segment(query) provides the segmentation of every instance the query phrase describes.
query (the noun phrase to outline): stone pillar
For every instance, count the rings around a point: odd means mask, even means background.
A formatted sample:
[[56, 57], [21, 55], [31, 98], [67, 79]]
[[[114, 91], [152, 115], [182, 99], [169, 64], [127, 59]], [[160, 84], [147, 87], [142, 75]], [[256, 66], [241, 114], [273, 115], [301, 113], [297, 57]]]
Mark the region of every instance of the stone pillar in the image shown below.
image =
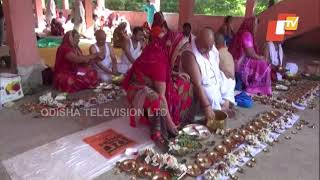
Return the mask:
[[155, 7], [157, 11], [160, 11], [160, 0], [150, 0], [150, 1]]
[[246, 6], [245, 17], [250, 17], [254, 15], [255, 6], [256, 4], [256, 0], [247, 0], [246, 2]]
[[34, 84], [42, 83], [41, 75], [42, 65], [36, 45], [36, 36], [34, 32], [35, 24], [35, 19], [33, 13], [32, 0], [3, 0], [3, 5], [4, 15], [6, 20], [7, 36], [8, 42], [10, 49], [10, 53], [12, 65], [11, 72], [18, 73], [21, 75], [22, 81], [23, 83]]
[[65, 9], [69, 9], [69, 1], [67, 0], [62, 0], [62, 9], [67, 10]]
[[36, 19], [37, 23], [36, 21], [37, 26], [39, 23], [43, 18], [43, 13], [42, 0], [34, 0], [35, 11]]
[[85, 16], [87, 29], [94, 27], [93, 26], [93, 7], [92, 0], [84, 0], [83, 3], [85, 10]]
[[193, 12], [195, 1], [193, 0], [179, 0], [179, 25], [178, 29], [181, 30], [182, 30], [182, 25], [186, 22], [190, 22], [190, 20], [193, 16], [194, 13]]
[[105, 8], [105, 0], [97, 0], [97, 6], [101, 8], [101, 7]]

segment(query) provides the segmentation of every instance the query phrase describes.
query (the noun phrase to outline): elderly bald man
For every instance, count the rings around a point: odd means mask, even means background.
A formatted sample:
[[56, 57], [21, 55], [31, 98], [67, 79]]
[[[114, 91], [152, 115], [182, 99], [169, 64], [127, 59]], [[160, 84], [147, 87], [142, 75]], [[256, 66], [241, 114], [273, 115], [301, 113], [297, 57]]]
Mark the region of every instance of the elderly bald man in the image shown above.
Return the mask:
[[101, 52], [102, 52], [103, 56], [102, 59], [104, 60], [97, 62], [94, 66], [94, 67], [98, 73], [98, 76], [100, 80], [105, 82], [111, 80], [112, 76], [113, 75], [117, 75], [119, 74], [117, 70], [117, 62], [115, 54], [110, 44], [106, 42], [106, 33], [102, 30], [97, 30], [95, 33], [96, 40], [96, 44], [93, 44], [90, 48], [90, 54], [95, 54]]
[[198, 36], [192, 39], [189, 50], [182, 53], [182, 65], [183, 71], [187, 73], [190, 77], [193, 84], [196, 95], [201, 107], [204, 112], [206, 119], [212, 119], [215, 115], [213, 110], [223, 110], [229, 113], [230, 109], [230, 105], [235, 103], [234, 96], [234, 88], [235, 84], [227, 80], [228, 79], [224, 74], [219, 68], [219, 53], [215, 46], [215, 42], [214, 33], [212, 29], [208, 27], [202, 29]]

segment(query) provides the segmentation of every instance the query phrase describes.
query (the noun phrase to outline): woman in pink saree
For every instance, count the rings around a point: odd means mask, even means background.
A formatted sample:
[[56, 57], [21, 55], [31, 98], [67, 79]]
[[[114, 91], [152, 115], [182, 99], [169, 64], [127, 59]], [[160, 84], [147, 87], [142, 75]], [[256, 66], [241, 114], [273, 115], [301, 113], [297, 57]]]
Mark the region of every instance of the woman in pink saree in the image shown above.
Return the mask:
[[257, 26], [258, 21], [255, 17], [251, 17], [244, 20], [233, 40], [229, 48], [230, 53], [233, 55], [235, 62], [236, 69], [236, 73], [240, 78], [245, 87], [244, 88], [248, 93], [257, 94], [272, 95], [271, 80], [271, 68], [270, 66], [264, 57], [258, 54], [258, 50], [255, 43], [254, 36]]
[[148, 112], [148, 115], [143, 117], [130, 117], [130, 124], [135, 128], [137, 120], [145, 124], [150, 125], [151, 131], [151, 139], [161, 146], [165, 145], [167, 138], [171, 135], [178, 135], [177, 127], [192, 118], [192, 113], [190, 110], [192, 100], [192, 89], [188, 77], [178, 73], [172, 73], [172, 64], [175, 60], [172, 58], [176, 58], [177, 51], [180, 51], [182, 44], [187, 43], [188, 40], [184, 38], [183, 34], [181, 33], [175, 35], [171, 41], [172, 42], [169, 47], [167, 43], [168, 38], [156, 38], [146, 46], [141, 55], [134, 63], [128, 73], [123, 83], [123, 87], [126, 91], [128, 100], [132, 108], [143, 109]]

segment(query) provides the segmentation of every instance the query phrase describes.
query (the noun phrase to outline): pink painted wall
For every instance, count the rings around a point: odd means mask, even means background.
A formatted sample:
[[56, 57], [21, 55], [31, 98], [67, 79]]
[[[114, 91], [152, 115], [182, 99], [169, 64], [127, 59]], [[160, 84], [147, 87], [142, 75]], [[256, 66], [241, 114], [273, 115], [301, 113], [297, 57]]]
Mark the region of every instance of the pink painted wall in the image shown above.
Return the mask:
[[35, 24], [35, 18], [33, 14], [32, 0], [4, 0], [5, 18], [6, 20], [8, 31], [10, 31], [7, 38], [8, 38], [10, 49], [10, 54], [17, 66], [27, 66], [39, 63], [40, 59], [36, 45], [36, 36], [34, 32]]
[[177, 31], [179, 27], [178, 28], [179, 18], [179, 14], [173, 13], [164, 13], [164, 16], [168, 24], [169, 28], [175, 31]]
[[[124, 16], [130, 23], [132, 27], [136, 26], [140, 26], [143, 25], [144, 22], [146, 22], [146, 13], [142, 12], [123, 11], [122, 11], [116, 11], [120, 16]], [[168, 24], [169, 28], [173, 30], [177, 30], [178, 29], [178, 25], [179, 15], [175, 13], [164, 13], [164, 16]]]
[[[199, 28], [203, 27], [208, 26], [212, 27], [214, 30], [218, 30], [218, 28], [222, 25], [224, 20], [224, 16], [213, 16], [199, 15], [195, 15], [189, 19], [195, 33], [197, 32]], [[117, 11], [118, 14], [125, 17], [130, 22], [131, 26], [138, 26], [143, 24], [146, 20], [146, 13], [142, 12], [121, 11]], [[164, 13], [165, 18], [168, 24], [170, 29], [176, 31], [178, 30], [179, 14], [175, 13]], [[234, 17], [234, 22], [233, 22], [235, 30], [237, 30], [241, 24], [244, 18], [242, 17]]]
[[272, 20], [276, 20], [279, 13], [293, 13], [300, 17], [299, 22], [298, 29], [295, 33], [294, 35], [284, 37], [287, 39], [291, 37], [296, 36], [309, 31], [315, 28], [320, 26], [320, 1], [318, 0], [284, 0], [259, 15], [259, 17], [260, 23], [258, 28], [258, 32], [256, 36], [258, 42], [260, 46], [260, 48], [265, 41], [268, 21]]
[[[195, 33], [202, 27], [209, 26], [216, 30], [222, 25], [224, 20], [224, 16], [215, 16], [197, 15], [192, 16], [190, 22], [192, 25], [193, 29]], [[143, 24], [146, 20], [146, 13], [142, 12], [121, 11], [117, 11], [120, 15], [126, 17], [126, 19], [130, 22], [131, 26], [138, 26]], [[164, 13], [165, 18], [168, 24], [170, 29], [176, 31], [178, 30], [179, 14], [175, 13]], [[244, 18], [242, 17], [234, 17], [234, 21], [233, 22], [235, 30], [235, 31], [238, 29], [242, 22]]]
[[[213, 31], [218, 31], [218, 30], [223, 23], [225, 17], [223, 16], [214, 16], [198, 15], [194, 15], [191, 19], [190, 23], [191, 23], [193, 28], [193, 32], [196, 33], [203, 27], [204, 27], [208, 26], [213, 28], [215, 30]], [[237, 31], [242, 22], [244, 18], [245, 17], [234, 17], [233, 19], [233, 23], [234, 31]]]
[[142, 12], [123, 11], [116, 11], [119, 15], [120, 16], [124, 16], [130, 23], [130, 24], [132, 27], [139, 26], [143, 25], [144, 22], [146, 22], [146, 13]]

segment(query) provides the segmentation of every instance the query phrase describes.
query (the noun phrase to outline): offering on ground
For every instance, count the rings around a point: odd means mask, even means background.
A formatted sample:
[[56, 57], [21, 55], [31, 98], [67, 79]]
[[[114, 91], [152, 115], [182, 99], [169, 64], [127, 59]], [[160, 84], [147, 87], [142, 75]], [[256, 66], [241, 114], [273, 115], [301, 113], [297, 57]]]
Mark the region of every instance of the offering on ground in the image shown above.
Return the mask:
[[182, 156], [195, 152], [198, 150], [199, 150], [202, 148], [202, 144], [198, 141], [198, 137], [196, 136], [191, 136], [184, 133], [181, 133], [175, 138], [171, 141], [169, 143], [169, 152], [175, 155]]
[[191, 136], [195, 136], [198, 138], [196, 139], [203, 140], [208, 139], [210, 137], [211, 133], [206, 126], [201, 125], [197, 124], [190, 124], [186, 126], [181, 130], [186, 134]]

